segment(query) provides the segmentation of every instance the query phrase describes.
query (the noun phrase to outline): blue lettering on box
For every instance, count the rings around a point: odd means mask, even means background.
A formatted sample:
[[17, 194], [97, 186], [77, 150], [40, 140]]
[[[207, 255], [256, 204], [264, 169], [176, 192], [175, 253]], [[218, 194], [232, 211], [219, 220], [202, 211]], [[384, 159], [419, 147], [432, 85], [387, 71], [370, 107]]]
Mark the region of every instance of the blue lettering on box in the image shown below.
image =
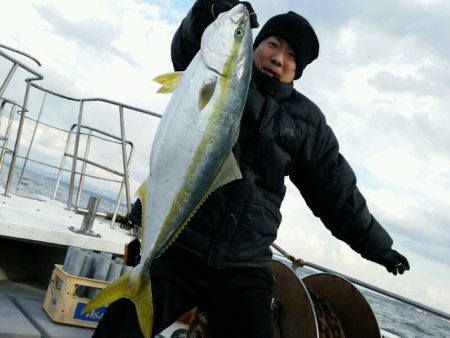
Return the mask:
[[81, 313], [84, 308], [87, 304], [80, 302], [78, 302], [75, 310], [73, 318], [79, 320], [89, 321], [94, 322], [99, 322], [103, 315], [106, 310], [106, 307], [101, 307], [94, 310], [86, 313], [85, 315]]

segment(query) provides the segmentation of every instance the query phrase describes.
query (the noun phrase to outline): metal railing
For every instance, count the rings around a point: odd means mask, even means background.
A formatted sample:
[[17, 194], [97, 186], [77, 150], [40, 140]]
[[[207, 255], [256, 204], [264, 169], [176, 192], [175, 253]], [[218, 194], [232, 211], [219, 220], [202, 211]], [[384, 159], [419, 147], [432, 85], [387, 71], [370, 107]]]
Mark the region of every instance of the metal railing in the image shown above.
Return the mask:
[[296, 258], [291, 255], [278, 245], [273, 242], [272, 247], [291, 262], [294, 270], [300, 267], [308, 267], [322, 272], [331, 273], [339, 276], [344, 278], [354, 284], [364, 288], [394, 299], [395, 299], [423, 310], [431, 313], [447, 320], [450, 320], [450, 315], [441, 311], [433, 308], [402, 296], [388, 291], [367, 283], [354, 278], [343, 274], [313, 263]]
[[[79, 204], [80, 206], [81, 193], [83, 188], [84, 178], [87, 176], [86, 171], [87, 165], [91, 165], [118, 176], [122, 178], [120, 181], [113, 181], [121, 183], [112, 218], [112, 227], [115, 222], [124, 190], [126, 186], [128, 174], [133, 156], [134, 150], [134, 146], [132, 142], [125, 140], [126, 145], [130, 146], [130, 152], [125, 151], [127, 157], [126, 162], [126, 166], [124, 171], [118, 171], [94, 161], [90, 160], [89, 156], [92, 138], [96, 137], [109, 142], [119, 141], [121, 145], [122, 140], [116, 136], [98, 129], [86, 126], [81, 126], [80, 130], [87, 130], [87, 133], [80, 132], [88, 137], [87, 138], [86, 144], [83, 157], [77, 158], [83, 163], [80, 174], [76, 200], [74, 208], [76, 212], [80, 209]], [[53, 196], [55, 200], [61, 180], [62, 174], [63, 174], [66, 160], [69, 157], [73, 159], [74, 155], [69, 152], [70, 143], [75, 129], [78, 129], [78, 125], [74, 124], [69, 131], [65, 146], [64, 154], [59, 168], [57, 180]], [[104, 137], [100, 137], [95, 134], [101, 134]]]
[[13, 121], [15, 113], [17, 106], [17, 102], [6, 99], [0, 99], [0, 127], [2, 126], [5, 115], [7, 109], [7, 105], [10, 105], [9, 115], [7, 118], [7, 124], [5, 130], [5, 134], [2, 136], [0, 136], [0, 142], [2, 142], [0, 149], [0, 172], [3, 165], [4, 159], [8, 149], [7, 148], [12, 126]]
[[[4, 93], [11, 81], [17, 69], [21, 68], [35, 77], [26, 78], [25, 81], [26, 85], [25, 94], [21, 108], [21, 112], [15, 144], [12, 153], [12, 157], [5, 188], [4, 195], [8, 196], [8, 192], [12, 179], [13, 172], [16, 164], [16, 161], [21, 141], [22, 133], [26, 115], [30, 89], [32, 81], [38, 81], [43, 79], [42, 75], [26, 65], [26, 64], [7, 54], [0, 49], [0, 56], [12, 63], [12, 65], [9, 71], [0, 87], [0, 100], [5, 100]], [[25, 53], [4, 45], [0, 44], [0, 48], [6, 49], [13, 52], [23, 55], [31, 59], [40, 65], [39, 61], [33, 57]]]
[[[84, 178], [89, 176], [94, 178], [108, 180], [98, 176], [86, 175], [86, 167], [89, 165], [119, 176], [121, 181], [113, 181], [120, 183], [120, 187], [112, 220], [113, 227], [123, 194], [125, 194], [127, 212], [131, 211], [129, 172], [134, 149], [133, 144], [126, 140], [124, 109], [160, 118], [160, 114], [119, 102], [103, 98], [77, 98], [68, 96], [42, 87], [31, 81], [43, 80], [43, 76], [32, 69], [22, 62], [5, 53], [0, 48], [0, 56], [12, 63], [12, 67], [8, 72], [0, 88], [0, 119], [7, 103], [12, 106], [8, 119], [8, 124], [5, 135], [0, 140], [1, 144], [0, 171], [6, 154], [12, 156], [3, 195], [8, 196], [10, 189], [17, 158], [22, 158], [24, 161], [19, 178], [19, 185], [22, 178], [28, 162], [40, 163], [49, 167], [58, 169], [58, 176], [53, 198], [55, 198], [61, 179], [61, 175], [65, 171], [64, 166], [67, 157], [72, 159], [67, 206], [67, 210], [84, 211], [79, 208], [80, 197], [83, 186]], [[61, 166], [56, 166], [31, 159], [30, 154], [34, 143], [37, 130], [44, 125], [48, 127], [57, 129], [67, 133], [66, 147], [62, 155]], [[45, 112], [46, 100], [49, 95], [79, 104], [75, 122], [68, 129], [60, 128], [46, 124], [41, 121], [41, 116]], [[121, 134], [117, 136], [102, 130], [84, 125], [85, 107], [86, 103], [103, 103], [117, 108], [118, 118]], [[100, 136], [120, 145], [122, 162], [119, 170], [103, 165], [88, 158], [91, 139]], [[33, 75], [25, 80], [26, 88], [22, 106], [3, 96], [18, 67]], [[34, 121], [28, 115], [27, 105], [31, 89], [44, 93], [38, 116]], [[19, 155], [19, 148], [22, 143], [23, 129], [26, 118], [35, 122], [25, 156]], [[15, 113], [20, 115], [15, 140], [14, 149], [8, 149], [8, 142], [12, 137], [10, 133]], [[0, 47], [28, 57], [40, 65], [38, 60], [27, 54], [17, 50], [0, 44]], [[87, 144], [82, 155], [80, 145], [81, 137], [87, 135]], [[75, 204], [72, 200], [75, 189], [76, 175], [79, 175], [79, 182]], [[75, 139], [73, 153], [69, 153], [69, 143], [73, 135]], [[77, 172], [77, 165], [81, 161], [82, 167], [81, 172]], [[83, 134], [86, 129], [87, 134]]]
[[[58, 170], [58, 177], [53, 197], [55, 199], [64, 169], [64, 165], [67, 158], [72, 158], [72, 167], [70, 171], [70, 181], [67, 208], [71, 210], [76, 175], [80, 175], [76, 201], [74, 209], [77, 211], [84, 178], [88, 176], [86, 172], [86, 165], [92, 165], [122, 177], [121, 184], [112, 221], [114, 224], [122, 194], [125, 189], [128, 213], [130, 209], [129, 170], [133, 153], [133, 144], [125, 139], [125, 133], [124, 108], [159, 118], [161, 114], [156, 113], [115, 101], [102, 98], [76, 98], [64, 95], [44, 88], [32, 82], [42, 80], [43, 76], [26, 65], [5, 53], [1, 49], [6, 49], [30, 58], [40, 66], [39, 61], [28, 54], [0, 44], [0, 52], [0, 56], [13, 63], [0, 88], [0, 127], [7, 105], [11, 106], [5, 134], [0, 140], [4, 142], [0, 147], [0, 171], [1, 171], [5, 155], [9, 153], [12, 157], [4, 192], [7, 197], [10, 186], [17, 158], [25, 159], [19, 180], [23, 177], [24, 170], [28, 161], [39, 163]], [[54, 166], [30, 158], [30, 153], [38, 125], [45, 125], [40, 121], [45, 105], [46, 95], [51, 95], [74, 102], [79, 103], [79, 112], [77, 118], [77, 123], [71, 125], [70, 130], [62, 130], [68, 134], [65, 148], [60, 166]], [[84, 129], [88, 130], [88, 139], [92, 138], [94, 132], [108, 137], [120, 143], [122, 151], [122, 171], [117, 171], [88, 159], [90, 140], [87, 144], [83, 158], [79, 155], [80, 149], [80, 139]], [[101, 102], [118, 107], [120, 127], [120, 136], [116, 136], [98, 129], [83, 125], [84, 107], [87, 102]], [[310, 267], [316, 270], [336, 274], [343, 277], [352, 283], [435, 314], [450, 321], [448, 314], [385, 290], [310, 262], [295, 258], [274, 243], [274, 248], [293, 263], [294, 268], [304, 266]], [[27, 106], [31, 87], [43, 92], [44, 96], [35, 126], [27, 152], [25, 156], [19, 156], [18, 152], [22, 136], [24, 123], [28, 113]], [[26, 87], [24, 99], [22, 105], [2, 96], [19, 67], [35, 76], [25, 79]], [[8, 149], [7, 145], [10, 138], [11, 127], [15, 113], [20, 115], [14, 150]], [[75, 141], [73, 154], [69, 154], [69, 142], [75, 131]], [[77, 160], [83, 163], [81, 172], [76, 172]], [[129, 153], [126, 148], [127, 144], [131, 149]]]

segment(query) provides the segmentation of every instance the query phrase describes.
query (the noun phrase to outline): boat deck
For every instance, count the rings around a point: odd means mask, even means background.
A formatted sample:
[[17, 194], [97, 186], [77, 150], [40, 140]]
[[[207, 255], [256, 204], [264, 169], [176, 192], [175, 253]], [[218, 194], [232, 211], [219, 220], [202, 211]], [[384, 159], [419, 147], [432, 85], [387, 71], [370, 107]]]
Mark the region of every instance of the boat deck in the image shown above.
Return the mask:
[[[0, 319], [0, 337], [92, 337], [93, 329], [58, 324], [52, 321], [43, 308], [44, 298], [54, 264], [62, 264], [68, 245], [93, 250], [110, 252], [116, 255], [123, 255], [125, 244], [130, 242], [131, 238], [127, 231], [116, 227], [112, 229], [110, 220], [96, 218], [92, 230], [102, 236], [98, 238], [74, 233], [67, 228], [72, 227], [79, 228], [83, 220], [83, 215], [77, 214], [66, 209], [62, 203], [42, 196], [10, 194], [9, 198], [0, 194]], [[168, 338], [182, 323], [177, 323], [160, 334], [158, 338]], [[394, 337], [383, 332], [381, 337]]]
[[[56, 323], [51, 320], [43, 309], [43, 305], [45, 296], [45, 288], [38, 284], [26, 282], [0, 281], [0, 337], [29, 338], [83, 338], [91, 337], [94, 331], [93, 329], [79, 327], [68, 325], [63, 325]], [[170, 337], [174, 331], [180, 328], [186, 328], [186, 325], [178, 322], [155, 337], [159, 338], [166, 338]]]
[[101, 237], [88, 236], [75, 233], [68, 228], [72, 227], [79, 229], [83, 220], [83, 215], [67, 210], [61, 202], [45, 197], [38, 195], [18, 195], [10, 194], [9, 198], [0, 193], [0, 236], [39, 243], [48, 243], [52, 245], [70, 246], [74, 246], [86, 249], [109, 252], [114, 254], [123, 255], [125, 244], [130, 242], [131, 238], [128, 231], [121, 229], [117, 226], [112, 230], [110, 220], [96, 218], [92, 228], [93, 232], [98, 233]]
[[45, 295], [45, 290], [41, 287], [32, 283], [24, 283], [18, 282], [4, 281], [0, 283], [0, 318], [3, 318], [0, 322], [0, 337], [30, 337], [37, 338], [44, 337], [73, 338], [78, 337], [80, 338], [92, 336], [93, 330], [89, 329], [57, 324], [51, 321], [45, 312], [42, 307]]
[[70, 231], [68, 227], [80, 228], [84, 217], [66, 209], [62, 203], [42, 196], [28, 194], [24, 195], [9, 194], [9, 198], [1, 193], [0, 198], [0, 331], [0, 337], [58, 337], [62, 338], [71, 337], [91, 337], [94, 330], [78, 327], [58, 324], [53, 322], [42, 308], [44, 301], [46, 289], [50, 279], [51, 271], [55, 263], [62, 263], [68, 246], [75, 246], [87, 249], [110, 252], [117, 255], [124, 255], [124, 245], [131, 240], [128, 232], [117, 227], [113, 230], [110, 226], [111, 221], [97, 218], [92, 229], [102, 237], [95, 237], [78, 234]]

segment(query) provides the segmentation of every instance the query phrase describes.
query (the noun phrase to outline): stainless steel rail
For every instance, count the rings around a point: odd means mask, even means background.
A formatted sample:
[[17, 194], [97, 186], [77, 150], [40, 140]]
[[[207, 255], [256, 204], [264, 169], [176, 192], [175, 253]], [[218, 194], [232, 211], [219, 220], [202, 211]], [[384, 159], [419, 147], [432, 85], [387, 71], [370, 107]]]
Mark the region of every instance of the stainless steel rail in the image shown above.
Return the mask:
[[7, 123], [4, 136], [0, 136], [0, 141], [3, 141], [3, 143], [0, 147], [0, 172], [3, 166], [5, 156], [7, 151], [7, 147], [14, 117], [17, 106], [17, 102], [6, 99], [0, 99], [0, 127], [1, 127], [5, 114], [6, 106], [7, 104], [11, 105], [8, 118], [7, 119]]
[[[119, 116], [121, 135], [123, 168], [126, 173], [124, 187], [126, 193], [127, 205], [127, 211], [131, 211], [131, 205], [129, 184], [128, 177], [128, 166], [125, 154], [124, 152], [126, 147], [125, 134], [124, 114], [123, 110], [126, 109], [138, 112], [155, 117], [160, 118], [163, 116], [162, 115], [151, 111], [116, 101], [103, 98], [76, 98], [64, 95], [44, 88], [33, 83], [33, 87], [52, 95], [72, 101], [79, 102], [79, 110], [77, 123], [74, 154], [73, 153], [72, 171], [69, 188], [69, 197], [67, 203], [67, 208], [70, 209], [73, 203], [72, 202], [74, 189], [76, 170], [76, 162], [81, 159], [78, 154], [79, 152], [79, 146], [81, 131], [81, 127], [83, 120], [84, 108], [84, 104], [88, 102], [103, 102], [117, 107], [119, 112]], [[114, 222], [115, 216], [112, 221]]]
[[[75, 207], [73, 201], [73, 196], [75, 184], [75, 176], [80, 175], [80, 187], [83, 183], [84, 177], [86, 177], [86, 165], [93, 165], [113, 173], [122, 177], [122, 183], [118, 195], [118, 202], [115, 209], [112, 224], [113, 224], [118, 211], [120, 201], [124, 192], [127, 203], [127, 212], [131, 210], [130, 190], [129, 181], [129, 172], [133, 151], [132, 144], [125, 139], [125, 126], [124, 109], [133, 111], [160, 118], [161, 114], [116, 101], [98, 97], [96, 98], [77, 98], [69, 96], [50, 90], [31, 82], [38, 80], [42, 80], [43, 76], [32, 69], [22, 62], [17, 60], [4, 52], [0, 50], [0, 56], [9, 61], [12, 62], [12, 66], [0, 87], [0, 102], [6, 102], [7, 99], [3, 97], [5, 91], [12, 79], [17, 69], [21, 68], [30, 73], [35, 77], [25, 79], [26, 87], [25, 96], [22, 106], [16, 105], [21, 108], [19, 122], [14, 150], [8, 152], [12, 154], [12, 157], [4, 192], [4, 196], [8, 196], [12, 179], [16, 164], [17, 157], [25, 159], [19, 179], [19, 185], [27, 164], [30, 160], [30, 152], [33, 145], [37, 128], [41, 125], [41, 115], [44, 109], [46, 97], [50, 95], [70, 101], [79, 103], [79, 111], [75, 128], [75, 142], [73, 154], [68, 154], [66, 146], [63, 156], [72, 157], [72, 165], [67, 203], [67, 209], [71, 210], [74, 205], [75, 212], [77, 210], [80, 196], [80, 188], [78, 191]], [[84, 156], [80, 156], [80, 151], [79, 147], [83, 126], [83, 119], [85, 112], [85, 104], [94, 102], [99, 102], [117, 107], [118, 116], [120, 127], [120, 136], [116, 137], [104, 132], [102, 134], [115, 139], [121, 144], [122, 166], [122, 170], [117, 171], [90, 160], [87, 157], [90, 148], [86, 148]], [[25, 119], [27, 119], [27, 106], [31, 88], [35, 89], [44, 93], [44, 96], [38, 118], [35, 121], [34, 129], [28, 149], [25, 157], [18, 155]], [[28, 57], [39, 65], [39, 61], [30, 55], [7, 46], [0, 44], [0, 47]], [[79, 174], [76, 169], [78, 160], [82, 162], [82, 169]], [[7, 152], [6, 143], [4, 142], [2, 152]], [[99, 132], [99, 129], [92, 129], [89, 133]], [[63, 130], [70, 135], [73, 131]], [[132, 147], [130, 151], [127, 150], [127, 145]], [[50, 168], [55, 166], [48, 165]], [[61, 129], [50, 126], [56, 129]], [[0, 160], [3, 161], [3, 156]], [[32, 161], [39, 163], [39, 161]]]
[[[122, 149], [122, 155], [125, 160], [124, 166], [127, 171], [121, 172], [95, 162], [88, 159], [90, 148], [92, 138], [97, 138], [109, 142], [114, 142], [115, 139], [118, 144], [123, 145], [122, 138], [106, 132], [99, 129], [86, 126], [81, 126], [80, 130], [87, 130], [88, 133], [81, 133], [88, 136], [85, 147], [85, 152], [83, 156], [77, 158], [83, 163], [82, 168], [80, 173], [75, 172], [75, 175], [79, 174], [80, 175], [75, 206], [74, 207], [76, 212], [78, 211], [79, 207], [84, 178], [87, 177], [86, 170], [88, 164], [109, 172], [122, 178], [120, 187], [113, 214], [111, 225], [113, 228], [122, 197], [125, 184], [125, 179], [128, 175], [134, 152], [134, 147], [133, 143], [129, 141], [125, 141], [125, 145], [129, 145], [130, 149], [128, 153], [126, 149]], [[56, 185], [53, 196], [55, 200], [64, 168], [66, 159], [70, 157], [74, 160], [74, 155], [68, 152], [73, 131], [79, 127], [75, 123], [70, 129], [66, 142], [63, 157], [59, 169]], [[129, 194], [126, 197], [127, 201], [130, 199]], [[97, 136], [97, 134], [103, 135], [104, 137]]]
[[[17, 134], [11, 161], [10, 168], [5, 186], [4, 195], [8, 197], [8, 193], [14, 170], [19, 149], [27, 108], [30, 90], [31, 82], [42, 80], [43, 76], [22, 62], [14, 58], [0, 50], [0, 56], [13, 63], [0, 88], [0, 99], [3, 99], [4, 93], [19, 66], [20, 67], [35, 77], [25, 78], [26, 87], [25, 94], [22, 106], [22, 113], [20, 117]], [[0, 45], [1, 48], [7, 49], [31, 58], [39, 64], [37, 60], [24, 53], [4, 45]]]
[[35, 62], [36, 62], [38, 66], [41, 66], [41, 63], [36, 58], [29, 54], [11, 47], [3, 44], [0, 44], [0, 48], [3, 48], [8, 50], [19, 54], [29, 58]]
[[337, 275], [346, 279], [352, 283], [367, 289], [378, 293], [383, 295], [400, 301], [436, 315], [450, 321], [450, 315], [444, 312], [399, 295], [364, 282], [354, 278], [332, 270], [316, 264], [296, 258], [287, 252], [274, 242], [271, 246], [279, 252], [279, 253], [290, 261], [291, 261], [294, 269], [306, 266], [323, 272], [330, 273]]
[[22, 179], [28, 160], [34, 141], [36, 134], [40, 121], [44, 107], [47, 95], [45, 92], [42, 102], [38, 117], [36, 121], [32, 136], [29, 145], [26, 156], [25, 155], [24, 163], [22, 167], [21, 173], [18, 180], [19, 184]]
[[[159, 118], [163, 115], [123, 103], [103, 98], [74, 98], [42, 87], [32, 82], [42, 80], [43, 76], [22, 62], [0, 50], [0, 56], [13, 63], [0, 87], [0, 117], [2, 117], [6, 102], [12, 105], [10, 116], [20, 112], [19, 122], [14, 149], [10, 152], [12, 156], [4, 193], [7, 197], [15, 167], [17, 157], [24, 159], [24, 164], [20, 177], [22, 177], [27, 162], [30, 161], [42, 164], [52, 168], [59, 169], [60, 175], [64, 169], [64, 162], [59, 167], [33, 160], [29, 157], [37, 125], [47, 125], [39, 121], [42, 113], [47, 95], [51, 95], [71, 101], [78, 102], [79, 106], [79, 112], [76, 124], [72, 125], [69, 131], [63, 130], [70, 134], [76, 129], [75, 149], [73, 154], [69, 154], [67, 144], [63, 156], [63, 162], [66, 155], [73, 158], [72, 164], [69, 193], [67, 205], [68, 210], [72, 208], [72, 200], [76, 174], [81, 176], [80, 181], [85, 177], [94, 177], [85, 173], [86, 164], [94, 165], [123, 177], [123, 183], [119, 193], [118, 202], [125, 188], [128, 212], [130, 210], [129, 185], [128, 176], [132, 153], [128, 157], [126, 147], [129, 143], [125, 137], [124, 108]], [[121, 141], [123, 172], [116, 171], [89, 160], [87, 158], [89, 150], [85, 150], [84, 158], [79, 155], [79, 144], [82, 133], [83, 125], [84, 104], [90, 102], [103, 102], [117, 107], [120, 121], [120, 137], [116, 137]], [[446, 313], [385, 290], [310, 262], [295, 258], [274, 243], [272, 246], [285, 257], [292, 262], [294, 268], [305, 266], [321, 271], [339, 275], [357, 285], [411, 305], [439, 316], [450, 321], [450, 316]], [[44, 92], [44, 98], [40, 111], [26, 156], [19, 156], [18, 152], [23, 131], [23, 127], [26, 117], [28, 101], [31, 87]], [[22, 106], [3, 96], [18, 67], [30, 73], [33, 77], [25, 79], [26, 88]], [[0, 44], [0, 48], [6, 49], [24, 56], [32, 60], [40, 66], [40, 62], [33, 56], [10, 47]], [[5, 141], [1, 147], [0, 170], [7, 149]], [[83, 162], [83, 168], [81, 172], [77, 172], [75, 163], [79, 160]], [[13, 119], [9, 118], [6, 136], [4, 141], [9, 139], [9, 133]], [[114, 212], [113, 223], [117, 214], [118, 204]], [[58, 175], [57, 186], [55, 190], [55, 195], [60, 181]], [[90, 134], [95, 130], [91, 127]], [[15, 110], [20, 107], [20, 111]], [[62, 129], [51, 126], [56, 129]]]

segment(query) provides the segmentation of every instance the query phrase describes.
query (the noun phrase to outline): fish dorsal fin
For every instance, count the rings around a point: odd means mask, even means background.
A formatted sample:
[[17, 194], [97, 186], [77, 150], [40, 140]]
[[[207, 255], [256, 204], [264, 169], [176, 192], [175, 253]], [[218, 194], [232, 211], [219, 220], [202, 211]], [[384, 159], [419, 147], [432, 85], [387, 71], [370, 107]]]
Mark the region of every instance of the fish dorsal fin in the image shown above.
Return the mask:
[[199, 93], [199, 97], [198, 106], [200, 111], [208, 104], [215, 90], [217, 82], [217, 76], [215, 76], [208, 79], [205, 79]]
[[242, 174], [239, 167], [238, 162], [231, 151], [226, 158], [219, 172], [209, 190], [208, 195], [220, 187], [234, 180], [242, 178]]
[[152, 80], [163, 86], [156, 92], [159, 93], [172, 93], [180, 82], [183, 75], [183, 72], [172, 72], [168, 73], [162, 74], [154, 78], [155, 79]]

